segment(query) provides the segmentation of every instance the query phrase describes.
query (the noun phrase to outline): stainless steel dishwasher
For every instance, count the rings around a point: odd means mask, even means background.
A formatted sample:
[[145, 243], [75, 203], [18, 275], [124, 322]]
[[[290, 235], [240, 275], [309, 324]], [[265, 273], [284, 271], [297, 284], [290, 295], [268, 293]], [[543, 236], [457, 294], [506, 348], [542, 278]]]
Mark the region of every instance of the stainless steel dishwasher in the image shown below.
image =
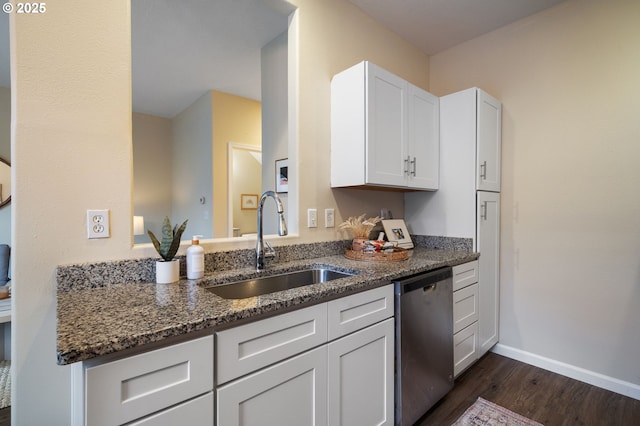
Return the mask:
[[412, 425], [453, 387], [453, 313], [452, 268], [446, 267], [397, 281], [395, 285], [395, 418], [396, 425]]

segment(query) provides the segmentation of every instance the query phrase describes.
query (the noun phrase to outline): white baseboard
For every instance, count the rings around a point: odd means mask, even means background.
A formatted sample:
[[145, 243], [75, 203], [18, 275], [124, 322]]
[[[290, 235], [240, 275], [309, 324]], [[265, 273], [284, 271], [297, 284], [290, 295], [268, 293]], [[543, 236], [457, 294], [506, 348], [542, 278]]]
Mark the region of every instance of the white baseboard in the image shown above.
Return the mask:
[[501, 344], [497, 344], [490, 350], [494, 353], [538, 367], [573, 379], [578, 380], [640, 401], [640, 385], [624, 381], [555, 360], [541, 356], [515, 348]]

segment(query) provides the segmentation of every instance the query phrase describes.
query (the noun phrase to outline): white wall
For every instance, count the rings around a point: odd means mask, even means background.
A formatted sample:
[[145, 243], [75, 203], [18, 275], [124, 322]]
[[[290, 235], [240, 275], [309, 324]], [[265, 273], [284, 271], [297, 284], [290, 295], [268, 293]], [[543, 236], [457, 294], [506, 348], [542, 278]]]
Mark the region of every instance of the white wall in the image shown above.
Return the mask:
[[593, 377], [604, 375], [607, 383], [640, 399], [640, 331], [640, 199], [638, 195], [640, 147], [640, 2], [633, 0], [569, 0], [553, 8], [431, 57], [431, 92], [442, 95], [477, 85], [503, 101], [503, 142], [500, 343], [509, 354], [519, 354], [549, 364], [567, 363], [571, 371]]

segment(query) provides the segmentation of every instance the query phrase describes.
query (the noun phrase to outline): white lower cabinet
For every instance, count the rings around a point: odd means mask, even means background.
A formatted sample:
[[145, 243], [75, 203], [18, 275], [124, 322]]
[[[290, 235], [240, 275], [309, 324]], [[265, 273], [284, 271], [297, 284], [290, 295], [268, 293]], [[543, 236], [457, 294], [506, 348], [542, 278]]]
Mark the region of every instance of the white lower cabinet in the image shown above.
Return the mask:
[[[281, 426], [315, 425], [348, 426], [392, 425], [394, 421], [394, 357], [393, 286], [389, 285], [274, 317], [216, 333], [218, 382], [216, 409], [217, 425], [222, 426], [276, 425]], [[220, 370], [227, 365], [237, 365], [240, 358], [259, 358], [264, 354], [274, 354], [276, 349], [286, 355], [275, 361], [269, 357], [270, 364], [248, 371], [240, 369], [230, 376]], [[313, 349], [298, 349], [297, 354], [283, 348], [292, 343], [321, 336], [324, 332], [324, 340]], [[251, 350], [239, 350], [241, 340], [251, 344]], [[233, 337], [240, 331], [246, 338]], [[274, 335], [287, 337], [273, 339]], [[222, 382], [220, 377], [231, 381]]]
[[478, 273], [479, 267], [478, 260], [453, 267], [453, 321], [454, 343], [454, 377], [456, 377], [479, 358], [478, 341], [479, 295]]
[[479, 298], [478, 343], [479, 357], [483, 355], [499, 341], [499, 301], [500, 297], [499, 278], [500, 216], [500, 193], [478, 192], [477, 206], [478, 210], [478, 249], [481, 254], [479, 261]]
[[306, 425], [357, 426], [390, 425], [394, 424], [394, 305], [393, 284], [224, 330], [215, 333], [215, 357], [214, 352], [214, 336], [207, 336], [125, 358], [108, 361], [95, 360], [76, 364], [73, 368], [73, 426], [131, 425], [142, 426], [172, 426], [176, 425], [203, 426], [265, 425], [292, 426]]
[[329, 425], [359, 426], [380, 425], [392, 425], [394, 421], [394, 396], [393, 392], [394, 376], [393, 364], [394, 358], [394, 320], [391, 318], [330, 343], [328, 355]]
[[456, 377], [474, 363], [478, 358], [478, 324], [476, 322], [464, 329], [454, 335], [454, 377]]
[[217, 389], [217, 425], [276, 425], [280, 426], [327, 425], [327, 349], [324, 345], [317, 348], [229, 383]]

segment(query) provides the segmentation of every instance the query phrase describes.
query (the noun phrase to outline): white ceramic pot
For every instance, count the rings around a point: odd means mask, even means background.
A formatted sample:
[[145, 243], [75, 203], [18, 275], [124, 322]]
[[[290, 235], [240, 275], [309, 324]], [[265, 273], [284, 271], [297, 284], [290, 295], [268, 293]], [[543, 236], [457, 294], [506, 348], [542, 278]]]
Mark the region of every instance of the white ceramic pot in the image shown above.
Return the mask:
[[179, 281], [179, 259], [174, 259], [170, 261], [156, 261], [156, 283], [161, 284], [166, 284], [173, 283]]

